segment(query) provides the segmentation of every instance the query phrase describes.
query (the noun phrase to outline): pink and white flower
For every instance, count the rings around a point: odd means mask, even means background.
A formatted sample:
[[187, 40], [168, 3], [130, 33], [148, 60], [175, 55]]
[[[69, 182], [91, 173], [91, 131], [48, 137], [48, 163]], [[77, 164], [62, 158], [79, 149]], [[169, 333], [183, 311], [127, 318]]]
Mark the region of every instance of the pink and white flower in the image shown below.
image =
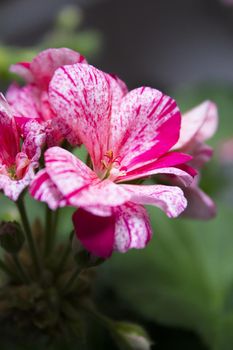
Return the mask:
[[[189, 164], [196, 169], [200, 170], [206, 162], [208, 162], [212, 156], [213, 152], [212, 148], [205, 143], [205, 141], [212, 137], [216, 132], [218, 124], [218, 113], [216, 105], [210, 101], [205, 101], [182, 116], [180, 137], [173, 150], [187, 153], [193, 157]], [[183, 189], [188, 202], [188, 205], [183, 215], [198, 219], [210, 219], [216, 215], [216, 206], [212, 199], [199, 188], [199, 176], [197, 176], [189, 187]]]
[[4, 97], [0, 93], [0, 190], [3, 190], [6, 196], [15, 201], [17, 200], [20, 194], [29, 184], [34, 176], [34, 170], [38, 165], [38, 160], [40, 156], [40, 149], [41, 145], [44, 141], [44, 135], [39, 134], [36, 136], [29, 133], [21, 147], [20, 142], [20, 135], [17, 129], [16, 123], [11, 109]]
[[[18, 74], [25, 80], [27, 84], [23, 88], [16, 84], [11, 85], [7, 92], [6, 96], [8, 101], [14, 110], [14, 114], [17, 122], [20, 126], [22, 130], [22, 134], [25, 135], [28, 129], [35, 129], [46, 134], [46, 141], [48, 145], [57, 145], [61, 140], [61, 136], [58, 125], [54, 121], [55, 113], [51, 107], [48, 96], [48, 90], [49, 84], [57, 68], [65, 65], [77, 63], [86, 63], [86, 59], [77, 52], [66, 48], [62, 48], [58, 49], [48, 49], [40, 53], [34, 58], [32, 62], [22, 62], [11, 66], [11, 71]], [[32, 127], [30, 124], [26, 126], [26, 124], [32, 122]]]
[[[56, 71], [49, 88], [49, 96], [51, 104], [56, 113], [58, 119], [72, 127], [72, 132], [86, 147], [90, 155], [93, 168], [89, 167], [71, 153], [59, 147], [49, 148], [45, 153], [45, 168], [38, 173], [30, 188], [30, 193], [35, 199], [46, 202], [52, 210], [67, 205], [80, 208], [73, 215], [73, 220], [77, 236], [87, 250], [98, 256], [105, 257], [110, 256], [113, 250], [124, 252], [131, 248], [143, 248], [151, 238], [152, 233], [148, 215], [143, 205], [154, 205], [164, 210], [169, 217], [176, 217], [185, 209], [187, 202], [181, 189], [175, 186], [155, 185], [140, 185], [126, 183], [132, 180], [141, 179], [151, 175], [160, 174], [169, 174], [179, 177], [184, 185], [190, 185], [193, 179], [189, 172], [193, 175], [193, 170], [184, 165], [192, 158], [184, 153], [168, 152], [178, 140], [180, 130], [181, 116], [175, 101], [154, 89], [146, 87], [139, 88], [127, 93], [125, 85], [117, 78], [104, 73], [89, 65], [76, 64], [60, 68]], [[181, 164], [185, 169], [180, 169]]]

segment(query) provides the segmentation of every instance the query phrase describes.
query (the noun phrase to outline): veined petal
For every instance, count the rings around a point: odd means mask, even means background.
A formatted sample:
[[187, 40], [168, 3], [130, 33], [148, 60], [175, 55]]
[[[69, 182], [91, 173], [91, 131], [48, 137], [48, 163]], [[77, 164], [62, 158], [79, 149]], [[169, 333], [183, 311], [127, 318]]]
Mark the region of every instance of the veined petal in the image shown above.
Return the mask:
[[43, 89], [47, 89], [49, 83], [56, 69], [63, 65], [67, 65], [77, 63], [86, 63], [85, 58], [77, 52], [67, 48], [61, 48], [57, 49], [48, 49], [43, 51], [36, 56], [33, 60], [30, 65], [30, 69], [36, 83], [39, 86]]
[[125, 188], [132, 193], [130, 201], [134, 203], [145, 205], [153, 205], [158, 207], [164, 211], [170, 218], [179, 216], [185, 209], [187, 205], [187, 201], [182, 190], [178, 187], [174, 186], [156, 185], [148, 185], [150, 186], [144, 185], [120, 185]]
[[177, 142], [179, 135], [181, 116], [178, 108], [174, 100], [157, 90], [147, 87], [142, 87], [129, 92], [122, 100], [119, 114], [112, 123], [112, 129], [111, 142], [116, 154], [120, 155], [121, 159], [121, 165], [127, 167], [128, 170], [132, 170], [158, 158], [165, 153]]
[[152, 234], [149, 217], [144, 207], [140, 205], [129, 202], [124, 205], [114, 208], [115, 222], [115, 232], [114, 249], [121, 252], [125, 252], [132, 248], [140, 249], [145, 247], [151, 238]]
[[39, 201], [46, 202], [51, 209], [54, 210], [60, 207], [67, 205], [66, 201], [63, 197], [61, 193], [56, 186], [51, 180], [45, 169], [43, 169], [37, 173], [30, 186], [30, 193], [33, 198]]
[[166, 154], [153, 162], [147, 164], [131, 171], [126, 171], [125, 175], [120, 176], [117, 178], [117, 182], [123, 182], [158, 174], [169, 174], [174, 175], [180, 177], [184, 184], [187, 186], [191, 184], [193, 180], [193, 177], [198, 173], [190, 167], [186, 166], [186, 162], [191, 161], [192, 157], [186, 154], [172, 152]]
[[94, 215], [82, 209], [78, 209], [73, 215], [73, 221], [77, 237], [85, 248], [94, 255], [100, 257], [104, 258], [108, 258], [112, 253], [114, 244], [115, 224], [115, 220], [114, 216], [104, 217]]
[[60, 130], [65, 138], [69, 134], [76, 135], [76, 138], [81, 140], [86, 147], [91, 156], [95, 169], [101, 165], [101, 161], [108, 148], [109, 133], [111, 109], [111, 92], [109, 80], [105, 74], [92, 66], [83, 64], [73, 64], [75, 65], [61, 67], [55, 73], [50, 85], [49, 93], [51, 105], [57, 113], [57, 118], [59, 125], [64, 127]]
[[46, 168], [47, 172], [51, 179], [59, 190], [69, 203], [73, 203], [83, 189], [89, 186], [97, 181], [99, 182], [94, 172], [89, 168], [80, 160], [71, 153], [59, 147], [53, 147], [48, 149], [45, 153], [45, 158]]
[[0, 161], [8, 166], [14, 164], [15, 158], [20, 149], [20, 141], [16, 125], [11, 108], [10, 107], [2, 94], [0, 94]]
[[193, 176], [192, 176], [186, 171], [176, 167], [167, 167], [169, 168], [149, 169], [144, 169], [144, 172], [140, 171], [140, 173], [137, 173], [137, 171], [135, 171], [124, 176], [118, 178], [117, 182], [124, 182], [134, 180], [138, 178], [145, 178], [152, 175], [163, 174], [174, 176], [178, 177], [183, 184], [184, 186], [188, 186], [192, 183], [193, 179]]
[[202, 142], [208, 139], [213, 136], [216, 131], [218, 124], [218, 113], [216, 105], [210, 101], [206, 101], [201, 104], [183, 115], [181, 125], [180, 137], [173, 149], [178, 149], [183, 148], [193, 141], [196, 142]]

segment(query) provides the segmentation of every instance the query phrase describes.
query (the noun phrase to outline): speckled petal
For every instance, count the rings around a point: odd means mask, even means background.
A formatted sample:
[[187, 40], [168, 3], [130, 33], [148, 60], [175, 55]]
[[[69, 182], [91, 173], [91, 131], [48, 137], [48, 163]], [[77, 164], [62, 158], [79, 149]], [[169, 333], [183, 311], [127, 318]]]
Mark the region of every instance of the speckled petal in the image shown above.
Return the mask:
[[30, 84], [24, 87], [21, 87], [14, 83], [10, 87], [7, 92], [6, 96], [7, 100], [13, 109], [15, 117], [19, 117], [32, 118], [34, 119], [43, 120], [43, 116], [41, 110], [41, 102], [40, 100], [41, 92], [39, 88], [32, 84]]
[[130, 201], [137, 204], [148, 205], [153, 205], [158, 207], [164, 211], [170, 218], [179, 216], [185, 209], [187, 205], [187, 200], [185, 199], [183, 191], [178, 187], [174, 186], [156, 185], [148, 185], [150, 186], [142, 185], [120, 185], [132, 193]]
[[115, 220], [115, 235], [114, 250], [121, 252], [125, 252], [132, 248], [140, 249], [145, 247], [151, 238], [152, 234], [149, 217], [144, 207], [130, 202], [114, 209]]
[[104, 73], [89, 65], [83, 64], [74, 64], [76, 65], [62, 67], [57, 70], [51, 82], [49, 91], [50, 101], [57, 114], [57, 119], [62, 132], [65, 137], [72, 135], [74, 140], [77, 139], [78, 143], [80, 139], [86, 147], [92, 158], [95, 168], [99, 167], [103, 158], [103, 154], [107, 151], [109, 135], [111, 108], [111, 91], [109, 81]]
[[111, 143], [116, 152], [121, 158], [121, 165], [127, 167], [128, 170], [132, 170], [159, 157], [168, 151], [178, 140], [181, 120], [181, 116], [178, 108], [174, 100], [157, 90], [147, 87], [143, 87], [130, 91], [122, 100], [119, 114], [112, 123], [112, 132]]
[[127, 189], [122, 186], [116, 184], [107, 179], [103, 181], [94, 182], [89, 186], [85, 188], [76, 196], [71, 198], [70, 201], [71, 204], [80, 207], [82, 207], [94, 214], [98, 212], [98, 215], [105, 216], [109, 216], [110, 214], [109, 208], [118, 206], [123, 204], [127, 202], [131, 197], [131, 193]]

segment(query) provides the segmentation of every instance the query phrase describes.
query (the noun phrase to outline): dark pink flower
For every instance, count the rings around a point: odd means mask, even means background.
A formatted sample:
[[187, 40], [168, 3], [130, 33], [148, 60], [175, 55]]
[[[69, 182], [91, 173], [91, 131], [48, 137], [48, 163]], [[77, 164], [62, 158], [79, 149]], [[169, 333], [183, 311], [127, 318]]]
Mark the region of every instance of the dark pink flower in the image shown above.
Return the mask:
[[[86, 62], [83, 56], [76, 52], [66, 48], [61, 48], [59, 49], [50, 49], [43, 51], [36, 56], [31, 63], [29, 62], [22, 62], [11, 66], [11, 71], [19, 75], [24, 78], [27, 84], [23, 87], [21, 87], [16, 84], [11, 85], [6, 96], [8, 101], [14, 110], [14, 114], [17, 118], [17, 122], [21, 127], [23, 135], [25, 133], [25, 123], [33, 121], [34, 126], [37, 122], [37, 127], [41, 134], [42, 130], [46, 135], [46, 141], [49, 146], [58, 144], [61, 140], [61, 135], [58, 127], [54, 121], [55, 114], [50, 105], [48, 97], [48, 90], [49, 84], [57, 68], [66, 65], [77, 63], [86, 63]], [[31, 128], [27, 125], [26, 130]]]
[[146, 87], [136, 89], [128, 93], [124, 84], [117, 78], [106, 74], [89, 65], [76, 64], [57, 70], [50, 84], [49, 98], [59, 120], [72, 128], [73, 135], [80, 139], [87, 149], [91, 157], [93, 170], [68, 151], [58, 147], [52, 147], [45, 152], [45, 168], [38, 173], [31, 186], [30, 191], [33, 197], [39, 200], [47, 202], [51, 209], [55, 209], [60, 206], [70, 205], [80, 208], [73, 216], [74, 224], [78, 238], [89, 251], [98, 256], [107, 257], [115, 250], [124, 252], [131, 248], [143, 248], [150, 239], [152, 233], [148, 215], [143, 205], [154, 205], [164, 210], [169, 217], [176, 217], [185, 209], [187, 202], [180, 187], [160, 185], [140, 185], [125, 183], [134, 180], [157, 174], [171, 174], [179, 177], [185, 185], [189, 185], [193, 179], [190, 174], [178, 167], [191, 159], [189, 155], [169, 151], [178, 140], [180, 130], [181, 116], [175, 101], [156, 90]]
[[44, 140], [44, 135], [37, 134], [36, 136], [29, 133], [21, 147], [20, 142], [20, 136], [18, 132], [15, 120], [11, 109], [4, 97], [0, 93], [0, 190], [3, 190], [6, 196], [15, 201], [17, 200], [21, 192], [27, 187], [34, 176], [34, 168], [38, 166], [38, 160], [40, 156], [40, 148]]
[[[216, 132], [218, 124], [218, 112], [215, 104], [210, 101], [206, 101], [183, 115], [181, 125], [180, 137], [177, 143], [173, 148], [173, 150], [187, 153], [193, 157], [189, 164], [196, 169], [200, 170], [206, 162], [208, 162], [212, 156], [213, 151], [211, 147], [206, 144], [205, 141], [212, 137]], [[184, 189], [185, 196], [188, 201], [188, 205], [184, 213], [184, 215], [199, 219], [210, 219], [216, 215], [216, 206], [212, 199], [199, 188], [199, 176], [197, 176], [190, 186]]]

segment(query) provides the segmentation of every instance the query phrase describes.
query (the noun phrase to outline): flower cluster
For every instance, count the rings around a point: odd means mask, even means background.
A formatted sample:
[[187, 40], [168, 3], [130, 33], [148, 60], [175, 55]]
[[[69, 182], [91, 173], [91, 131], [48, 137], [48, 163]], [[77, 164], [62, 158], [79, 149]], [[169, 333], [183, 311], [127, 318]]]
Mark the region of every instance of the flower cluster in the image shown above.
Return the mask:
[[[158, 90], [147, 87], [142, 87], [129, 91], [123, 81], [88, 64], [84, 57], [71, 50], [63, 48], [43, 51], [31, 63], [25, 62], [14, 65], [11, 70], [25, 79], [27, 84], [23, 87], [13, 84], [6, 93], [6, 100], [2, 95], [0, 101], [0, 187], [9, 198], [16, 201], [23, 190], [28, 186], [32, 197], [47, 204], [50, 209], [55, 210], [60, 207], [71, 206], [77, 208], [73, 216], [73, 222], [78, 239], [89, 252], [99, 257], [108, 258], [114, 250], [124, 252], [131, 248], [144, 248], [153, 235], [145, 205], [159, 206], [170, 218], [176, 217], [182, 213], [199, 218], [210, 218], [216, 213], [213, 201], [198, 187], [199, 171], [212, 155], [212, 150], [204, 142], [213, 135], [217, 126], [217, 110], [214, 103], [207, 101], [182, 116], [175, 101]], [[77, 146], [84, 145], [88, 153], [88, 160], [85, 164], [66, 148], [67, 143], [72, 150]], [[149, 177], [152, 181], [143, 183]]]

